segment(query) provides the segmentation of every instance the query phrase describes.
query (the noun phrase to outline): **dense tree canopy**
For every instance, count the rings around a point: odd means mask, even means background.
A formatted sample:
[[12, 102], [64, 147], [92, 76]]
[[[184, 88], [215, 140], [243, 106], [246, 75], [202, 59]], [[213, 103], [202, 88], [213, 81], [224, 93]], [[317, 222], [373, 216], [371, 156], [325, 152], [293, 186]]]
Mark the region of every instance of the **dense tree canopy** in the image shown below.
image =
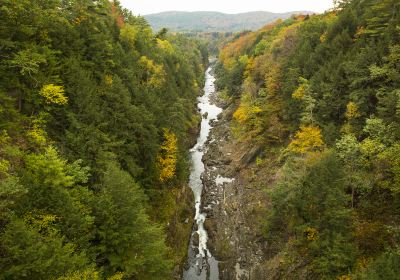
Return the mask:
[[217, 87], [229, 98], [238, 105], [233, 117], [232, 128], [235, 136], [246, 145], [263, 145], [266, 151], [261, 157], [270, 157], [278, 150], [280, 165], [276, 167], [276, 182], [268, 187], [271, 206], [266, 206], [267, 213], [265, 237], [269, 245], [267, 254], [272, 256], [265, 266], [270, 268], [274, 266], [281, 279], [367, 279], [398, 279], [400, 210], [399, 205], [399, 162], [398, 158], [400, 138], [399, 113], [399, 85], [400, 7], [398, 1], [391, 0], [337, 1], [336, 8], [322, 15], [298, 16], [266, 26], [258, 31], [243, 34], [222, 48], [216, 71], [218, 75]]
[[[173, 266], [182, 263], [182, 251], [172, 251], [168, 247], [185, 247], [188, 236], [168, 235], [168, 225], [182, 209], [178, 207], [162, 217], [153, 214], [160, 203], [171, 208], [174, 202], [166, 199], [187, 181], [189, 130], [198, 123], [195, 107], [196, 99], [204, 82], [204, 72], [207, 61], [207, 48], [197, 41], [181, 35], [171, 35], [166, 31], [154, 34], [146, 21], [121, 8], [118, 1], [65, 0], [3, 0], [0, 7], [0, 187], [0, 279], [170, 279]], [[179, 227], [179, 221], [170, 225]]]

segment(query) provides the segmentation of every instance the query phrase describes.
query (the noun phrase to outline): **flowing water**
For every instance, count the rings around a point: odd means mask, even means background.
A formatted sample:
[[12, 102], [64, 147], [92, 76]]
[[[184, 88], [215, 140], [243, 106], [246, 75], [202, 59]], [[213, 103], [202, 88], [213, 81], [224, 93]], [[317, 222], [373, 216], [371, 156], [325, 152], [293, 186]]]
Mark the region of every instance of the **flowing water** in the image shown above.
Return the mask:
[[[203, 187], [201, 176], [205, 169], [202, 160], [205, 149], [205, 144], [211, 129], [211, 121], [216, 119], [218, 114], [222, 112], [222, 109], [210, 103], [210, 96], [214, 93], [215, 89], [214, 85], [215, 79], [211, 73], [211, 67], [206, 72], [206, 81], [204, 91], [204, 95], [198, 98], [198, 104], [202, 117], [200, 134], [198, 137], [196, 145], [191, 149], [191, 162], [192, 166], [190, 176], [189, 184], [194, 194], [195, 202], [195, 220], [196, 224], [193, 229], [188, 250], [188, 269], [184, 271], [182, 280], [219, 280], [218, 262], [210, 253], [207, 247], [207, 242], [208, 238], [206, 230], [204, 228], [204, 222], [206, 218], [205, 213], [201, 213], [201, 198]], [[197, 245], [195, 240], [198, 240], [198, 247]]]

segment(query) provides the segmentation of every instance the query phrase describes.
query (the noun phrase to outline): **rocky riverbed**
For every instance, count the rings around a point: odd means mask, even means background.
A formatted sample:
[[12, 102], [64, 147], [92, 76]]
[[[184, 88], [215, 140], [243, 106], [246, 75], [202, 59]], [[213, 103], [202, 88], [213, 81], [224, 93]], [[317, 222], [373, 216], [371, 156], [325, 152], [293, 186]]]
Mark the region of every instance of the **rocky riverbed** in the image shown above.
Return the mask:
[[217, 119], [211, 123], [213, 127], [206, 143], [207, 148], [203, 157], [205, 168], [202, 178], [204, 186], [202, 197], [202, 212], [206, 213], [207, 217], [204, 225], [209, 235], [208, 247], [219, 262], [219, 273], [220, 279], [267, 279], [262, 268], [265, 258], [266, 243], [262, 237], [262, 229], [254, 227], [262, 224], [259, 219], [263, 216], [267, 202], [263, 184], [259, 184], [260, 179], [257, 175], [257, 168], [255, 162], [256, 157], [262, 152], [259, 147], [249, 146], [238, 143], [232, 135], [230, 127], [232, 116], [236, 106], [220, 99], [217, 94], [213, 94], [212, 101], [219, 107], [224, 109]]

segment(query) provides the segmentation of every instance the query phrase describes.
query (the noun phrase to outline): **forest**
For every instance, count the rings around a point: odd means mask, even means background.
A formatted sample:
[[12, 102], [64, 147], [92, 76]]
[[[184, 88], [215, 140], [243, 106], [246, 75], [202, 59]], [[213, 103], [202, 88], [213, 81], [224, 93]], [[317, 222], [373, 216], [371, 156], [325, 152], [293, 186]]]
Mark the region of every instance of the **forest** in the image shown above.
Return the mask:
[[218, 53], [214, 68], [219, 99], [234, 109], [229, 117], [229, 130], [241, 147], [257, 147], [258, 154], [245, 168], [258, 175], [251, 178], [264, 192], [266, 203], [260, 203], [251, 220], [251, 228], [245, 229], [257, 235], [257, 244], [264, 244], [255, 275], [245, 279], [400, 280], [400, 2], [396, 0], [337, 0], [334, 8], [322, 14], [296, 15], [266, 25], [257, 31], [197, 33], [172, 32], [165, 28], [154, 32], [146, 19], [123, 8], [117, 0], [0, 0], [0, 279], [113, 280], [132, 279], [145, 280], [180, 279], [187, 259], [194, 209], [193, 195], [188, 186], [190, 170], [190, 149], [195, 144], [201, 118], [196, 106], [205, 84], [205, 71], [210, 66], [209, 53]]
[[217, 85], [223, 97], [236, 105], [231, 124], [232, 132], [242, 145], [260, 145], [263, 149], [255, 161], [259, 169], [274, 173], [273, 183], [257, 182], [264, 185], [269, 201], [262, 215], [262, 234], [267, 242], [264, 267], [270, 276], [264, 279], [400, 279], [400, 161], [400, 3], [396, 0], [354, 0], [338, 2], [333, 10], [320, 15], [296, 16], [270, 24], [255, 32], [247, 32], [221, 49], [217, 68]]
[[58, 0], [2, 0], [0, 7], [0, 216], [0, 279], [171, 279], [173, 267], [185, 258], [191, 224], [183, 222], [192, 210], [184, 202], [176, 207], [176, 200], [190, 200], [189, 192], [181, 192], [187, 182], [188, 168], [188, 150], [199, 119], [196, 112], [196, 99], [204, 83], [204, 71], [208, 62], [206, 46], [180, 35], [168, 34], [165, 29], [155, 34], [143, 18], [134, 16], [116, 2], [83, 0], [64, 1]]

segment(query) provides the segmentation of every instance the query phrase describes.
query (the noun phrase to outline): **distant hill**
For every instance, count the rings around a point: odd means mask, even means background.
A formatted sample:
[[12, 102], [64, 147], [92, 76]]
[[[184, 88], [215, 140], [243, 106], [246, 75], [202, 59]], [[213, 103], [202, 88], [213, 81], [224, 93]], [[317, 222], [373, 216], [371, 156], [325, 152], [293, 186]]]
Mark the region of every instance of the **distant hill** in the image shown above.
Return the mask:
[[297, 11], [282, 13], [276, 13], [260, 11], [236, 14], [226, 14], [218, 12], [187, 12], [172, 11], [168, 12], [146, 15], [144, 16], [155, 30], [158, 30], [165, 27], [173, 31], [200, 31], [209, 32], [220, 31], [231, 32], [247, 30], [256, 30], [267, 24], [280, 18], [283, 19], [289, 18], [292, 14], [311, 14], [314, 12], [304, 11]]

